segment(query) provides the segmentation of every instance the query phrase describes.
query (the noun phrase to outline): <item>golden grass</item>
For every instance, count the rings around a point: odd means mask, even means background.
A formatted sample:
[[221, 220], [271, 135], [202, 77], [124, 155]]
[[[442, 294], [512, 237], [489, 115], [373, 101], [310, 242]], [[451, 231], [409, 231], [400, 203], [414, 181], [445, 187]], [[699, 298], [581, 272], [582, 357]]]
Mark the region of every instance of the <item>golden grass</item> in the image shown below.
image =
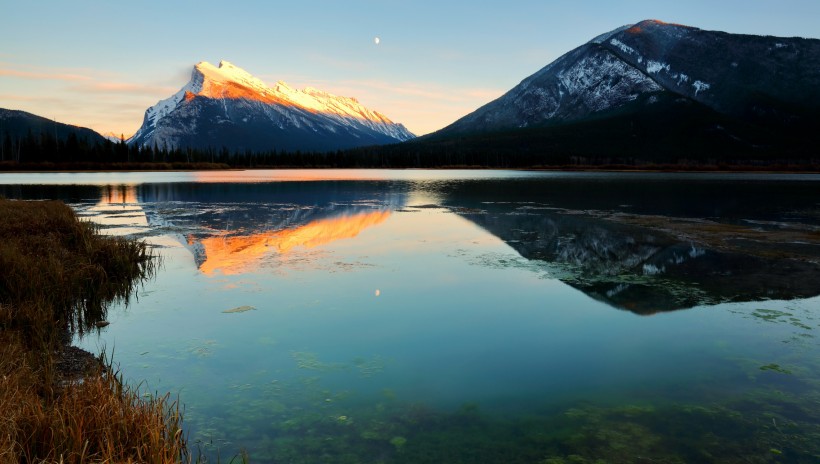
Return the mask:
[[0, 199], [0, 464], [46, 462], [79, 463], [96, 462], [115, 463], [126, 462], [153, 463], [190, 462], [190, 457], [182, 430], [179, 404], [166, 396], [143, 396], [138, 389], [127, 386], [111, 368], [111, 362], [99, 363], [79, 378], [66, 378], [57, 367], [57, 362], [72, 331], [88, 330], [105, 316], [108, 303], [128, 298], [139, 281], [153, 274], [155, 262], [143, 243], [120, 238], [103, 237], [95, 233], [94, 227], [78, 220], [71, 209], [60, 202], [19, 202]]
[[2, 272], [0, 283], [0, 301], [12, 307], [0, 313], [0, 328], [22, 330], [31, 342], [39, 343], [50, 337], [62, 335], [66, 330], [87, 331], [106, 316], [106, 307], [111, 301], [129, 299], [136, 282], [153, 274], [155, 265], [144, 243], [123, 238], [104, 237], [98, 234], [92, 224], [79, 221], [72, 210], [61, 202], [20, 202], [0, 199], [0, 268]]

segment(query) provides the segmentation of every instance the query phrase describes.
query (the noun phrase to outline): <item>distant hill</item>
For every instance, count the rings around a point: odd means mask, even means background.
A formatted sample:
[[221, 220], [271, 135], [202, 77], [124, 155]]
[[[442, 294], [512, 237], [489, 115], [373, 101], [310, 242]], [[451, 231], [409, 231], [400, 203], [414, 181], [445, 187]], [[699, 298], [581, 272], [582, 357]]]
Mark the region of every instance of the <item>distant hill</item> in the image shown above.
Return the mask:
[[114, 145], [98, 133], [90, 129], [61, 123], [23, 111], [0, 108], [0, 162], [6, 170], [9, 166], [30, 163], [56, 162], [62, 163], [94, 160], [104, 162], [115, 160], [114, 154]]
[[24, 138], [31, 132], [36, 137], [45, 134], [64, 141], [71, 134], [92, 144], [105, 142], [103, 136], [90, 129], [82, 127], [60, 123], [25, 111], [6, 109], [0, 108], [0, 142], [8, 135], [13, 139]]
[[201, 62], [194, 66], [190, 81], [175, 94], [147, 110], [141, 127], [128, 141], [129, 145], [172, 150], [184, 148], [215, 149], [227, 148], [232, 152], [281, 150], [326, 151], [362, 146], [401, 142], [415, 137], [404, 126], [393, 122], [385, 116], [362, 105], [354, 98], [338, 96], [312, 88], [297, 90], [282, 82], [270, 87], [244, 70], [223, 60], [218, 67], [206, 62]]
[[417, 140], [422, 152], [460, 151], [480, 160], [476, 155], [509, 154], [532, 158], [534, 163], [593, 162], [613, 162], [635, 159], [659, 163], [688, 157], [693, 160], [820, 158], [820, 40], [730, 34], [649, 20], [608, 32], [558, 58], [497, 99], [432, 134]]

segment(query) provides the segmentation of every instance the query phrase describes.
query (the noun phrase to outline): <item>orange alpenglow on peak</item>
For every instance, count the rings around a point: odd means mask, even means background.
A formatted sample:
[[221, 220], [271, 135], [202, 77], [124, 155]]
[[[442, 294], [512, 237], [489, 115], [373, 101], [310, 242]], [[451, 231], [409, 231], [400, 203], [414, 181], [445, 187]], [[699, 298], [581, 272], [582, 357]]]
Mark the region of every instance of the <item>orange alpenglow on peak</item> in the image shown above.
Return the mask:
[[667, 26], [680, 27], [690, 29], [695, 29], [695, 28], [681, 24], [675, 23], [670, 23], [655, 19], [648, 19], [635, 24], [626, 31], [627, 33], [634, 34], [639, 34], [643, 32], [643, 27], [648, 26]]
[[328, 219], [317, 220], [296, 228], [272, 232], [264, 232], [247, 236], [216, 236], [207, 238], [201, 241], [205, 254], [205, 260], [199, 267], [204, 274], [210, 275], [218, 270], [224, 275], [233, 275], [250, 271], [259, 266], [260, 261], [267, 255], [273, 252], [286, 254], [297, 247], [311, 248], [327, 244], [337, 240], [356, 237], [364, 229], [384, 222], [390, 215], [390, 211], [375, 211], [375, 212], [346, 215]]
[[300, 90], [293, 88], [283, 81], [278, 81], [272, 88], [243, 69], [227, 61], [222, 60], [218, 67], [206, 61], [195, 64], [194, 78], [191, 82], [192, 88], [185, 90], [199, 96], [217, 99], [243, 99], [295, 107], [314, 113], [332, 114], [364, 120], [390, 124], [392, 121], [382, 114], [364, 107], [355, 98], [339, 96], [310, 87]]
[[266, 152], [275, 149], [289, 151], [326, 151], [402, 142], [416, 137], [401, 124], [395, 123], [382, 114], [367, 108], [353, 98], [338, 96], [311, 88], [297, 90], [281, 81], [271, 86], [239, 67], [227, 61], [222, 61], [216, 66], [203, 60], [194, 66], [190, 79], [179, 91], [146, 110], [142, 126], [127, 142], [142, 147], [164, 147], [169, 150], [188, 148], [211, 149], [225, 147], [231, 150]]

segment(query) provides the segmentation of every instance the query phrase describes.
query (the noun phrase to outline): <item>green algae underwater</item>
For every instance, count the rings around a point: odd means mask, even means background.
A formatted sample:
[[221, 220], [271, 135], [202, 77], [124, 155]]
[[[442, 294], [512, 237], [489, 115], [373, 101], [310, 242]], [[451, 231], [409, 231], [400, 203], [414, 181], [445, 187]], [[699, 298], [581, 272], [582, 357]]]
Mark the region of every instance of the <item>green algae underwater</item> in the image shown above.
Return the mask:
[[[238, 409], [217, 421], [220, 436], [253, 436], [252, 429], [263, 428], [267, 431], [261, 443], [244, 442], [256, 451], [252, 457], [262, 462], [403, 463], [443, 462], [454, 463], [638, 463], [653, 462], [676, 463], [815, 463], [820, 457], [820, 363], [816, 358], [811, 366], [795, 373], [775, 363], [761, 365], [759, 361], [737, 358], [736, 364], [753, 387], [735, 395], [709, 391], [709, 378], [685, 387], [704, 390], [688, 394], [690, 401], [669, 401], [646, 392], [644, 401], [630, 403], [613, 392], [613, 396], [582, 400], [531, 399], [517, 411], [484, 410], [478, 403], [468, 403], [448, 411], [420, 402], [414, 404], [401, 401], [394, 391], [383, 390], [378, 401], [355, 401], [356, 391], [334, 392], [323, 387], [321, 380], [322, 373], [356, 368], [356, 364], [324, 363], [313, 353], [291, 353], [299, 369], [311, 372], [290, 385], [278, 382], [270, 386], [264, 400], [236, 405]], [[759, 309], [747, 317], [773, 324], [772, 310]], [[802, 352], [809, 336], [781, 340]], [[795, 326], [796, 317], [774, 322]], [[806, 323], [817, 325], [815, 318], [802, 314]], [[812, 328], [800, 321], [803, 336]], [[212, 440], [206, 447], [220, 448]]]

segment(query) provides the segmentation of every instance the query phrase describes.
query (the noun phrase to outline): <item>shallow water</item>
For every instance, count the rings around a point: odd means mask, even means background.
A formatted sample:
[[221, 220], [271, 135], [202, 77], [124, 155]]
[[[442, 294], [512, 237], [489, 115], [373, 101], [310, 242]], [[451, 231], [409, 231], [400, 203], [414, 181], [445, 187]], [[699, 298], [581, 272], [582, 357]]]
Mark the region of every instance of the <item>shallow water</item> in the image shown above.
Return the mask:
[[150, 391], [173, 391], [185, 405], [189, 437], [207, 456], [229, 458], [246, 449], [253, 462], [620, 462], [818, 462], [820, 451], [820, 176], [807, 175], [556, 173], [491, 171], [245, 171], [190, 173], [0, 174], [0, 194], [13, 198], [61, 198], [107, 233], [145, 238], [163, 258], [162, 269], [127, 307], [111, 308], [108, 327], [77, 342], [91, 351], [112, 350], [126, 378]]

